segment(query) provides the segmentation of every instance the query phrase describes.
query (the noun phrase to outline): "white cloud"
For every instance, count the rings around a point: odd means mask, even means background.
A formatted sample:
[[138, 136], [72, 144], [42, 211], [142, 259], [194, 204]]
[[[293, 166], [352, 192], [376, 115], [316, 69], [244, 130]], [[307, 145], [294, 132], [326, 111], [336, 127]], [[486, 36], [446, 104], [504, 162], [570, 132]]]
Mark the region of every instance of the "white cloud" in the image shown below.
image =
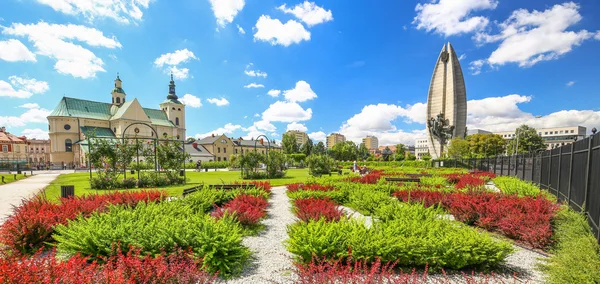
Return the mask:
[[175, 66], [180, 64], [185, 63], [193, 59], [198, 59], [191, 50], [190, 52], [186, 47], [186, 49], [178, 50], [172, 53], [168, 53], [160, 55], [154, 62], [155, 66], [159, 67], [163, 67], [165, 65]]
[[244, 8], [245, 2], [244, 0], [209, 0], [212, 9], [215, 16], [217, 20], [218, 27], [225, 27], [229, 23], [233, 22], [234, 19], [240, 11]]
[[210, 136], [214, 134], [215, 135], [220, 135], [224, 134], [228, 135], [233, 133], [233, 132], [237, 130], [242, 129], [242, 125], [235, 125], [231, 123], [228, 123], [222, 127], [206, 133], [198, 134], [197, 134], [193, 136], [197, 139], [202, 139]]
[[317, 97], [316, 93], [312, 90], [309, 84], [305, 81], [301, 80], [296, 83], [295, 88], [289, 90], [283, 91], [283, 95], [285, 99], [291, 102], [302, 102], [306, 101], [311, 100]]
[[283, 24], [279, 19], [271, 19], [270, 16], [265, 15], [261, 15], [255, 26], [256, 32], [254, 35], [254, 41], [259, 40], [271, 43], [271, 45], [276, 45], [278, 44], [286, 47], [294, 43], [299, 43], [304, 40], [309, 41], [311, 36], [310, 32], [306, 30], [302, 24], [294, 20], [290, 20]]
[[466, 54], [462, 54], [457, 58], [461, 61], [467, 58], [467, 55]]
[[417, 29], [424, 29], [428, 32], [432, 32], [447, 36], [445, 37], [481, 30], [487, 26], [489, 22], [488, 18], [481, 16], [472, 16], [473, 12], [484, 10], [492, 10], [496, 8], [498, 4], [498, 0], [434, 0], [430, 3], [422, 4], [417, 4], [416, 9], [417, 15], [412, 23], [417, 25]]
[[286, 131], [294, 130], [303, 131], [301, 132], [306, 132], [308, 129], [305, 125], [300, 123], [294, 122], [291, 123], [287, 125], [287, 129]]
[[249, 63], [246, 67], [246, 68], [244, 72], [247, 76], [256, 77], [261, 77], [265, 78], [269, 75], [267, 73], [259, 70], [254, 70], [250, 68], [253, 66], [253, 63]]
[[24, 104], [19, 106], [19, 107], [24, 108], [31, 109], [40, 108], [40, 106], [36, 103], [26, 103]]
[[244, 35], [246, 33], [244, 29], [238, 24], [236, 25], [238, 29], [238, 33], [242, 35]]
[[254, 117], [260, 117], [260, 114], [256, 113], [255, 112]]
[[506, 95], [508, 96], [493, 98], [487, 98], [480, 100], [472, 100], [468, 101], [468, 112], [467, 127], [470, 129], [484, 129], [490, 131], [513, 131], [520, 125], [525, 124], [537, 128], [563, 127], [566, 126], [584, 126], [588, 128], [588, 132], [594, 126], [600, 125], [600, 111], [586, 110], [562, 110], [544, 115], [538, 118], [536, 114], [529, 113], [524, 111], [519, 108], [519, 104], [527, 103], [534, 99], [532, 97], [519, 95]]
[[30, 51], [21, 41], [14, 39], [9, 39], [6, 41], [0, 41], [0, 59], [10, 62], [27, 61], [36, 62], [35, 54]]
[[118, 22], [127, 24], [131, 22], [137, 22], [141, 20], [143, 16], [142, 9], [147, 9], [151, 0], [89, 0], [85, 1], [79, 0], [37, 0], [37, 2], [49, 6], [56, 11], [70, 15], [82, 15], [90, 21], [92, 21], [98, 18], [112, 18]]
[[322, 131], [320, 131], [316, 132], [308, 133], [309, 138], [311, 138], [315, 144], [319, 141], [325, 142], [326, 138], [326, 134]]
[[24, 36], [34, 45], [36, 49], [35, 53], [56, 60], [54, 68], [57, 72], [74, 76], [80, 78], [90, 78], [95, 77], [97, 72], [106, 72], [103, 68], [104, 62], [91, 51], [70, 41], [76, 40], [94, 47], [101, 47], [113, 49], [122, 47], [115, 37], [111, 38], [107, 37], [99, 30], [79, 25], [67, 24], [69, 25], [51, 24], [40, 22], [36, 24], [28, 24], [14, 23], [9, 27], [3, 27], [2, 33], [7, 35]]
[[43, 81], [39, 81], [35, 79], [31, 79], [19, 77], [14, 75], [9, 77], [11, 84], [17, 88], [30, 92], [34, 94], [40, 94], [44, 93], [49, 90], [49, 86], [47, 82]]
[[595, 34], [586, 30], [574, 31], [567, 31], [567, 29], [581, 21], [582, 17], [578, 11], [580, 7], [571, 1], [563, 4], [556, 5], [544, 11], [535, 10], [531, 12], [521, 9], [514, 11], [507, 20], [499, 24], [500, 33], [495, 35], [484, 33], [478, 33], [474, 38], [480, 44], [500, 42], [499, 46], [484, 62], [492, 66], [497, 65], [503, 65], [507, 63], [518, 63], [520, 67], [530, 67], [542, 61], [553, 60], [569, 52], [584, 41], [593, 38]]
[[47, 123], [47, 116], [52, 112], [46, 109], [37, 107], [33, 107], [33, 105], [27, 105], [30, 107], [24, 113], [19, 116], [0, 116], [0, 125], [5, 126], [8, 128], [13, 127], [21, 127], [25, 126], [29, 123]]
[[215, 98], [211, 98], [207, 99], [207, 101], [212, 104], [214, 104], [218, 106], [224, 106], [229, 105], [229, 101], [224, 98], [219, 99]]
[[574, 81], [569, 81], [566, 85], [569, 87], [573, 86], [576, 82]]
[[48, 82], [43, 81], [39, 81], [35, 79], [31, 79], [14, 76], [10, 76], [9, 79], [10, 83], [0, 80], [0, 97], [28, 98], [35, 94], [40, 94], [44, 93], [49, 90]]
[[245, 86], [243, 87], [246, 88], [264, 88], [264, 85], [255, 83], [251, 83]]
[[309, 108], [305, 110], [297, 103], [293, 102], [289, 102], [277, 101], [269, 106], [262, 114], [263, 121], [264, 120], [276, 122], [293, 122], [304, 121], [309, 120], [312, 116], [312, 110], [313, 109]]
[[274, 97], [278, 97], [281, 92], [280, 90], [272, 89], [273, 90], [269, 90], [267, 93], [269, 96]]
[[176, 66], [172, 66], [166, 69], [165, 68], [165, 73], [172, 73], [175, 80], [176, 79], [181, 80], [185, 79], [189, 77], [189, 69], [187, 68], [179, 68]]
[[155, 58], [154, 65], [158, 68], [162, 68], [166, 66], [164, 70], [165, 73], [173, 73], [174, 78], [181, 80], [185, 79], [189, 77], [189, 68], [181, 68], [177, 66], [188, 62], [192, 60], [198, 60], [194, 53], [186, 48], [187, 49], [177, 50], [172, 53], [168, 53], [160, 55], [156, 60]]
[[480, 74], [482, 69], [486, 62], [485, 60], [476, 60], [469, 63], [469, 70], [471, 71], [472, 75], [478, 75]]
[[189, 94], [185, 94], [183, 97], [179, 98], [180, 101], [187, 106], [194, 108], [198, 108], [202, 106], [201, 99], [193, 95]]
[[318, 6], [313, 2], [304, 1], [302, 4], [298, 4], [291, 9], [286, 7], [286, 3], [277, 8], [285, 13], [291, 14], [306, 24], [310, 27], [319, 24], [327, 22], [333, 20], [333, 18], [331, 10], [326, 10], [323, 8]]
[[39, 128], [35, 128], [37, 129], [24, 129], [21, 133], [21, 135], [26, 137], [29, 139], [49, 139], [49, 137], [48, 132], [43, 130]]

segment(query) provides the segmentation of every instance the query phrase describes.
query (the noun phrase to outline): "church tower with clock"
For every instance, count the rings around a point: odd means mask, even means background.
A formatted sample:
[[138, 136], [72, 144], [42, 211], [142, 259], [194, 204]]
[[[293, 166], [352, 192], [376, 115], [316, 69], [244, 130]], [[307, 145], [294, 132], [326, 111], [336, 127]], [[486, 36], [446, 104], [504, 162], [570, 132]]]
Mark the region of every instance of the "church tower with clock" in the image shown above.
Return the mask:
[[164, 111], [168, 119], [175, 125], [176, 133], [170, 133], [167, 135], [177, 138], [177, 140], [185, 140], [185, 105], [180, 102], [176, 93], [175, 84], [173, 79], [173, 75], [171, 73], [171, 80], [169, 86], [169, 90], [168, 94], [167, 99], [160, 104], [160, 108]]

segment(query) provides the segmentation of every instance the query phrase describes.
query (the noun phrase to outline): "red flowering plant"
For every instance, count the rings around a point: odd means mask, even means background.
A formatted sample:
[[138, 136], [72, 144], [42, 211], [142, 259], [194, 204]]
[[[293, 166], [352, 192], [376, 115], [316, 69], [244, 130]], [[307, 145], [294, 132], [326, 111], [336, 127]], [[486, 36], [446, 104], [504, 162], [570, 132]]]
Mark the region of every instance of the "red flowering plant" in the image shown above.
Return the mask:
[[117, 255], [102, 259], [102, 264], [77, 254], [64, 261], [58, 261], [55, 250], [48, 252], [37, 251], [32, 257], [12, 258], [0, 258], [0, 283], [111, 283], [192, 283], [215, 283], [217, 276], [206, 272], [201, 269], [202, 261], [194, 257], [191, 251], [179, 250], [169, 256], [163, 253], [154, 258], [148, 255], [141, 255], [139, 249], [132, 249], [126, 254], [118, 253]]
[[383, 175], [384, 171], [380, 170], [374, 170], [363, 176], [359, 177], [354, 177], [350, 178], [351, 182], [367, 184], [375, 184], [380, 180]]
[[265, 199], [246, 194], [238, 195], [238, 196], [226, 203], [221, 207], [216, 207], [214, 212], [211, 215], [216, 218], [222, 218], [226, 213], [233, 214], [236, 219], [243, 225], [256, 225], [260, 220], [266, 216], [266, 210], [268, 203]]
[[109, 204], [134, 206], [139, 202], [150, 202], [159, 201], [164, 199], [169, 195], [164, 191], [153, 191], [123, 192], [118, 192], [101, 195], [89, 195], [81, 197], [76, 197], [62, 198], [59, 203], [53, 203], [41, 196], [36, 196], [29, 199], [23, 200], [21, 205], [14, 208], [14, 214], [9, 217], [0, 227], [0, 243], [4, 244], [7, 253], [18, 254], [30, 254], [35, 252], [46, 243], [52, 242], [51, 236], [54, 231], [54, 227], [59, 224], [64, 224], [80, 215], [88, 216], [93, 212], [105, 210]]
[[344, 215], [343, 210], [333, 201], [329, 199], [320, 199], [312, 197], [311, 198], [301, 199], [297, 199], [294, 201], [295, 209], [296, 216], [303, 221], [307, 222], [311, 220], [318, 220], [323, 218], [327, 221], [339, 221]]
[[334, 186], [315, 184], [316, 183], [311, 184], [295, 183], [296, 184], [291, 184], [287, 186], [287, 190], [290, 192], [296, 192], [300, 190], [315, 191], [333, 191], [337, 189], [333, 187]]

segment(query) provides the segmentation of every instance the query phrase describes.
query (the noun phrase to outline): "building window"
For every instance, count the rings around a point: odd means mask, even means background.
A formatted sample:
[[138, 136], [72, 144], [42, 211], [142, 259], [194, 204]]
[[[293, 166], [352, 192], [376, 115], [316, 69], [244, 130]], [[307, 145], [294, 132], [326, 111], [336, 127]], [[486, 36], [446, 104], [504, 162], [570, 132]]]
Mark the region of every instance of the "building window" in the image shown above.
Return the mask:
[[2, 152], [6, 152], [4, 153], [8, 152], [8, 145], [2, 145]]
[[181, 108], [178, 108], [178, 111], [181, 111]]
[[574, 130], [571, 130], [571, 133], [574, 133]]
[[548, 135], [548, 132], [545, 132], [545, 135]]
[[223, 148], [223, 152], [226, 153], [228, 152], [226, 152], [227, 148]]
[[179, 119], [180, 118], [176, 117], [176, 125], [179, 126]]
[[70, 139], [66, 139], [65, 142], [65, 151], [68, 152], [72, 152], [72, 140]]
[[172, 110], [175, 110], [175, 107], [172, 107]]
[[65, 124], [64, 127], [65, 130], [70, 130], [71, 128], [72, 127], [68, 124]]
[[120, 99], [118, 96], [116, 99], [116, 103], [119, 104], [121, 103]]
[[221, 161], [221, 157], [216, 158], [219, 160], [217, 161]]
[[218, 153], [222, 152], [221, 151], [221, 148], [219, 146], [218, 148]]
[[225, 157], [224, 156], [223, 161], [227, 161], [227, 158]]
[[238, 154], [238, 149], [234, 149], [234, 153], [237, 154]]

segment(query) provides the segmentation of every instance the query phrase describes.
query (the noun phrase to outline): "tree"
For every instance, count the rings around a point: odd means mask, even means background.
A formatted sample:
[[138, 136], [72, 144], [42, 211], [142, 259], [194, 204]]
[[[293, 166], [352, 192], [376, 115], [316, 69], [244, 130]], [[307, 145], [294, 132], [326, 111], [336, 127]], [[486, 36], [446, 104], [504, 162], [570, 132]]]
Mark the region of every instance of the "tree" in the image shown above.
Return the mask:
[[536, 129], [532, 127], [526, 125], [522, 125], [518, 128], [517, 128], [515, 137], [508, 143], [507, 149], [509, 154], [522, 153], [532, 152], [541, 149], [545, 149], [547, 148], [543, 141], [542, 137], [538, 134]]
[[425, 161], [430, 161], [432, 158], [431, 154], [429, 152], [421, 156], [421, 159]]
[[448, 149], [448, 156], [449, 156], [455, 159], [460, 158], [467, 158], [471, 156], [471, 152], [470, 145], [469, 141], [465, 140], [461, 138], [453, 138], [450, 142], [450, 143], [447, 149]]
[[407, 157], [408, 162], [409, 161], [413, 161], [416, 160], [416, 156], [414, 154], [410, 153], [409, 154]]
[[355, 143], [351, 141], [346, 141], [334, 145], [331, 150], [332, 157], [337, 160], [345, 160], [347, 161], [352, 160], [356, 160], [358, 155], [358, 150]]
[[466, 140], [470, 143], [470, 152], [475, 156], [480, 157], [484, 157], [495, 156], [504, 152], [506, 145], [506, 141], [500, 135], [494, 134], [473, 134], [475, 135], [468, 136]]
[[400, 143], [396, 145], [396, 149], [395, 153], [396, 155], [396, 159], [397, 161], [402, 160], [405, 158], [406, 152], [406, 147], [405, 145]]
[[291, 154], [298, 153], [299, 151], [299, 147], [297, 143], [297, 141], [294, 135], [287, 133], [283, 135], [282, 140], [282, 147], [285, 154]]
[[187, 144], [195, 142], [197, 140], [193, 137], [189, 137], [186, 139], [186, 143], [189, 143]]
[[386, 146], [384, 150], [382, 152], [382, 156], [384, 161], [389, 161], [390, 156], [393, 154], [393, 153], [390, 148]]
[[312, 154], [321, 155], [325, 154], [326, 152], [325, 144], [321, 141], [319, 141], [315, 146], [313, 149]]
[[309, 173], [314, 176], [331, 173], [336, 167], [336, 163], [332, 158], [325, 155], [312, 155], [306, 158], [309, 169]]
[[364, 160], [368, 158], [370, 154], [369, 151], [369, 150], [365, 145], [364, 143], [361, 143], [358, 149], [358, 157], [360, 160]]
[[313, 142], [310, 138], [301, 146], [300, 151], [300, 152], [306, 155], [306, 156], [310, 156], [312, 152], [314, 147]]

